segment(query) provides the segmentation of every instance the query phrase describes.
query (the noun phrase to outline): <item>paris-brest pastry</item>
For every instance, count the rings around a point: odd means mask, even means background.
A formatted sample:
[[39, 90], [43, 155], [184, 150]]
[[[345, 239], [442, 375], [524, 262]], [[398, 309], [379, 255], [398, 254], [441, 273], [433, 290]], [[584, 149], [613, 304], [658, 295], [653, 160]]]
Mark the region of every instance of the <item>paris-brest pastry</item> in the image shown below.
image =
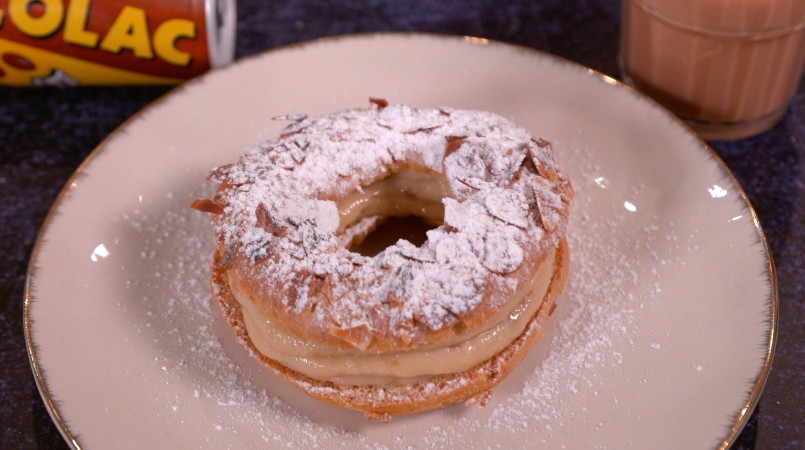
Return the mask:
[[[567, 275], [569, 254], [566, 240], [571, 186], [557, 166], [550, 144], [503, 117], [487, 112], [443, 108], [431, 109], [389, 104], [385, 100], [371, 99], [369, 108], [350, 109], [323, 116], [285, 116], [278, 119], [290, 122], [279, 136], [247, 151], [236, 163], [215, 168], [208, 177], [219, 186], [212, 198], [195, 200], [192, 207], [210, 213], [217, 245], [211, 272], [213, 294], [236, 336], [265, 364], [282, 378], [324, 402], [361, 411], [375, 419], [432, 409], [465, 400], [485, 399], [490, 389], [513, 370], [539, 338]], [[373, 257], [350, 250], [390, 216], [418, 216], [433, 226], [419, 247], [402, 238]]]

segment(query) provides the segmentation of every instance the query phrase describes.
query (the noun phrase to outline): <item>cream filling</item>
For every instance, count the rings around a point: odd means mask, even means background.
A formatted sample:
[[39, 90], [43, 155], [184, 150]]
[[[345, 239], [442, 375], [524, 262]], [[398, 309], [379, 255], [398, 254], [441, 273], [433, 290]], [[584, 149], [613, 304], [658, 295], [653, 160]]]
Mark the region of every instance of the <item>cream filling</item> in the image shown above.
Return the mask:
[[490, 358], [505, 348], [524, 331], [530, 320], [538, 311], [549, 288], [554, 270], [555, 250], [548, 257], [534, 278], [520, 287], [510, 301], [480, 329], [456, 333], [452, 338], [439, 343], [420, 347], [404, 351], [368, 352], [353, 350], [344, 351], [308, 341], [285, 331], [241, 292], [232, 291], [241, 306], [247, 332], [255, 347], [263, 354], [294, 370], [316, 379], [354, 385], [378, 385], [416, 382], [430, 376], [457, 373], [468, 369]]
[[444, 176], [433, 172], [422, 172], [409, 169], [403, 169], [355, 192], [338, 201], [337, 205], [340, 215], [340, 226], [337, 233], [342, 233], [347, 227], [365, 217], [378, 216], [406, 216], [413, 215], [421, 217], [430, 223], [441, 224], [444, 216], [443, 198], [451, 196], [451, 191]]

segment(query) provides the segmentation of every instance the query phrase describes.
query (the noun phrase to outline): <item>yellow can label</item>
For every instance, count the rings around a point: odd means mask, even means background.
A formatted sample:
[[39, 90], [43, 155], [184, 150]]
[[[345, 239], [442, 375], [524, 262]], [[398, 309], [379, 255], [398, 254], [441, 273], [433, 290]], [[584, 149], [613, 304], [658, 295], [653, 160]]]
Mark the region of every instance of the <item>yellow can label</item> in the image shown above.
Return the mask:
[[25, 85], [56, 84], [66, 85], [81, 84], [131, 84], [176, 83], [195, 76], [209, 69], [210, 65], [206, 35], [204, 0], [159, 1], [155, 0], [94, 1], [90, 0], [0, 0], [0, 84]]

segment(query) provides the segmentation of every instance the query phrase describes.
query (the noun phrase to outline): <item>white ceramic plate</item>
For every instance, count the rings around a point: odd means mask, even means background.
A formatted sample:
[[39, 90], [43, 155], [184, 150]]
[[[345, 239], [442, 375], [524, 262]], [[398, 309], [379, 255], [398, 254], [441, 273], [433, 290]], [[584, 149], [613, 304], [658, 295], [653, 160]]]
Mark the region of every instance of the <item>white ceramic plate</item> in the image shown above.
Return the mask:
[[[668, 113], [634, 91], [590, 70], [539, 52], [478, 39], [411, 35], [372, 35], [323, 40], [258, 55], [189, 83], [142, 111], [104, 142], [72, 178], [49, 215], [33, 254], [26, 294], [26, 334], [37, 383], [56, 423], [73, 447], [130, 448], [384, 447], [705, 448], [726, 445], [736, 436], [758, 399], [769, 368], [777, 324], [775, 279], [769, 252], [750, 206], [731, 174], [707, 147]], [[572, 274], [546, 335], [522, 365], [498, 387], [486, 408], [457, 406], [382, 423], [368, 422], [359, 414], [325, 406], [288, 387], [248, 357], [222, 322], [207, 290], [207, 266], [213, 245], [206, 216], [188, 208], [190, 201], [213, 191], [203, 178], [211, 167], [234, 160], [247, 147], [277, 134], [281, 125], [269, 118], [286, 113], [322, 113], [367, 104], [370, 96], [421, 106], [448, 106], [489, 110], [511, 118], [552, 142], [577, 191], [571, 225]]]

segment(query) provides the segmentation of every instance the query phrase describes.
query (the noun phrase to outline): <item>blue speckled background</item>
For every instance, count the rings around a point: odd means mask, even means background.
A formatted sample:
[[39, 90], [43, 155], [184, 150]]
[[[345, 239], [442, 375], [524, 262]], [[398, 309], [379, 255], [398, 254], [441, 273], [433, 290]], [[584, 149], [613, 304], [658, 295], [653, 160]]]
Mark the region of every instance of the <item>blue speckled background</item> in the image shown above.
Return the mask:
[[[127, 117], [167, 91], [167, 87], [133, 87], [56, 89], [25, 89], [0, 87], [0, 414], [0, 448], [66, 448], [39, 397], [28, 362], [23, 333], [23, 293], [28, 259], [40, 225], [57, 193], [88, 153]], [[619, 0], [515, 0], [504, 2], [489, 0], [406, 0], [252, 1], [238, 0], [237, 57], [299, 41], [339, 34], [384, 31], [420, 31], [477, 36], [529, 46], [550, 52], [616, 77], [620, 20]], [[712, 144], [738, 178], [757, 211], [771, 247], [777, 269], [780, 304], [779, 340], [771, 374], [759, 406], [733, 448], [747, 449], [805, 449], [805, 82], [801, 86], [782, 122], [769, 131], [750, 139]]]

